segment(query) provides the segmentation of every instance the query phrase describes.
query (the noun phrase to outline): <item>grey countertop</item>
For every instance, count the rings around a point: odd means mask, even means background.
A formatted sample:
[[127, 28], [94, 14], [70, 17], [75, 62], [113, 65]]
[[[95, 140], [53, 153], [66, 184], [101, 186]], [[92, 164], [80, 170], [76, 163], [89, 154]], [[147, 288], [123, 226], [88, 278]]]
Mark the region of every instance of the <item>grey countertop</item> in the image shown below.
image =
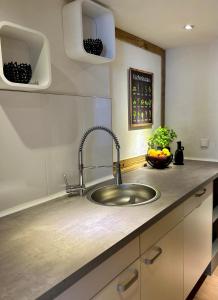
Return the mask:
[[124, 182], [138, 182], [154, 186], [161, 191], [161, 198], [157, 201], [143, 206], [127, 207], [109, 207], [97, 205], [88, 201], [85, 197], [73, 197], [54, 200], [0, 219], [0, 299], [16, 299], [20, 300], [41, 299], [52, 299], [71, 285], [127, 243], [137, 235], [159, 219], [188, 197], [203, 185], [217, 177], [218, 171], [218, 163], [194, 161], [186, 161], [184, 166], [172, 166], [163, 170], [157, 170], [149, 168], [142, 168], [122, 175]]

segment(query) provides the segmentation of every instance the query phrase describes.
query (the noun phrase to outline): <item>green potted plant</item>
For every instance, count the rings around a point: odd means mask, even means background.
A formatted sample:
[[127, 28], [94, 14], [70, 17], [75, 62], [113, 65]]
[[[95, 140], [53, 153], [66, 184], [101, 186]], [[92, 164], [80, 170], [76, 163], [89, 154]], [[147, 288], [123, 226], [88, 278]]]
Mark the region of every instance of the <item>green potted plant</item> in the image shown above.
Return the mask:
[[167, 127], [158, 127], [151, 135], [148, 140], [148, 142], [149, 148], [158, 149], [169, 148], [170, 146], [170, 145], [177, 136], [176, 132], [172, 129], [170, 129]]

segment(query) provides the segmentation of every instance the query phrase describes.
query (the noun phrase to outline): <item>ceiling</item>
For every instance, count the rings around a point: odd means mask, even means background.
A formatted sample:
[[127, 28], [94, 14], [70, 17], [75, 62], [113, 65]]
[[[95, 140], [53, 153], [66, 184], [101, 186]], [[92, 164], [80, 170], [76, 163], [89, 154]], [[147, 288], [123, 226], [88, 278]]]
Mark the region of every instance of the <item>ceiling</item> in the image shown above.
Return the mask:
[[[116, 22], [116, 26], [126, 31], [142, 38], [164, 48], [170, 48], [203, 43], [209, 42], [217, 38], [218, 38], [218, 0], [100, 0], [98, 1], [112, 9], [114, 13]], [[194, 24], [195, 28], [190, 32], [183, 29], [185, 24]]]

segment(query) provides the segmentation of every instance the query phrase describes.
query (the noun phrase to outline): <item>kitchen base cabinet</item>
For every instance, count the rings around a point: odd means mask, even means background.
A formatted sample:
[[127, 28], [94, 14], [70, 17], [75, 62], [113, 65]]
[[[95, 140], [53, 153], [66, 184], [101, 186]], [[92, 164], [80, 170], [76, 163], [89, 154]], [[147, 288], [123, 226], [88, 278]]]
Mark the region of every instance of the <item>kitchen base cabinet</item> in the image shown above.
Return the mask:
[[196, 203], [195, 208], [184, 219], [184, 298], [185, 300], [207, 267], [211, 260], [212, 250], [212, 201], [213, 203], [212, 194], [212, 187], [208, 186], [187, 201], [189, 201], [189, 206], [191, 203]]
[[142, 255], [141, 260], [141, 300], [183, 300], [183, 222], [181, 222], [173, 229], [168, 233], [157, 243]]
[[140, 263], [138, 259], [137, 261], [130, 266], [113, 280], [100, 292], [93, 298], [91, 299], [96, 300], [140, 300]]
[[162, 218], [109, 258], [82, 278], [70, 288], [55, 299], [57, 300], [162, 300], [185, 300], [211, 260], [212, 248], [212, 183], [209, 183], [206, 187], [199, 191]]

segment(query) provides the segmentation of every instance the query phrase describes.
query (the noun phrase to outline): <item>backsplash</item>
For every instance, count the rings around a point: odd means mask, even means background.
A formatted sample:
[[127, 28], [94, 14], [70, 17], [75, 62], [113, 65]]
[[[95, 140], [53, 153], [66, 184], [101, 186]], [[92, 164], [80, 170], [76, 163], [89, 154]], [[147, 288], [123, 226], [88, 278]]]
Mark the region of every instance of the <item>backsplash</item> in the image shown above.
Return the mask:
[[[109, 68], [108, 64], [98, 65], [77, 62], [68, 58], [65, 52], [63, 39], [62, 8], [69, 0], [17, 0], [1, 1], [0, 21], [8, 21], [37, 30], [45, 34], [50, 43], [52, 79], [52, 83], [48, 90], [42, 93], [12, 92], [0, 90], [0, 206], [0, 216], [11, 212], [12, 207], [22, 208], [34, 201], [44, 201], [56, 195], [60, 195], [65, 188], [63, 178], [64, 173], [69, 174], [71, 183], [78, 183], [78, 144], [83, 133], [88, 127], [99, 124], [111, 127], [111, 107], [109, 73]], [[112, 158], [112, 139], [103, 132], [95, 132], [86, 140], [84, 155], [89, 164], [111, 164]], [[87, 182], [113, 173], [111, 169], [85, 171]], [[40, 11], [40, 17], [35, 13]]]
[[[78, 146], [83, 132], [88, 128], [95, 125], [103, 125], [111, 128], [111, 100], [102, 98], [59, 95], [16, 92], [0, 91], [0, 118], [1, 122], [0, 131], [0, 138], [1, 142], [0, 153], [0, 211], [2, 211], [29, 201], [48, 196], [64, 190], [63, 173], [69, 174], [71, 182], [78, 183]], [[84, 147], [84, 151], [85, 163], [92, 164], [111, 164], [112, 160], [112, 142], [111, 137], [104, 132], [95, 132], [88, 137]], [[86, 171], [86, 181], [90, 181], [105, 176], [112, 174], [112, 169], [102, 169], [97, 171]]]

